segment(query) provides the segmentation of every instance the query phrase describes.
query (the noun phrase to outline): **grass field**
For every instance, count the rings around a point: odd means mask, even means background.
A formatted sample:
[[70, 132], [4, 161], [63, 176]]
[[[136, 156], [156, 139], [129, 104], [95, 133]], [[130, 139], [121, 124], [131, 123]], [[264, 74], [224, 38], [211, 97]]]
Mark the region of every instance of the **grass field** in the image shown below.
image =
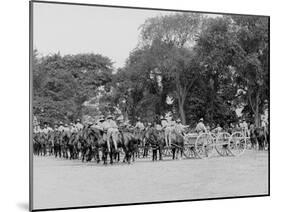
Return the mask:
[[130, 165], [120, 163], [118, 164], [104, 166], [95, 162], [83, 163], [77, 160], [73, 161], [62, 159], [57, 159], [52, 156], [46, 157], [34, 157], [34, 209], [83, 206], [129, 203], [175, 200], [190, 199], [223, 197], [268, 194], [268, 152], [247, 151], [245, 154], [239, 157], [214, 157], [207, 160], [195, 159], [176, 160], [174, 161], [167, 159], [163, 161], [153, 162], [149, 160], [141, 159]]

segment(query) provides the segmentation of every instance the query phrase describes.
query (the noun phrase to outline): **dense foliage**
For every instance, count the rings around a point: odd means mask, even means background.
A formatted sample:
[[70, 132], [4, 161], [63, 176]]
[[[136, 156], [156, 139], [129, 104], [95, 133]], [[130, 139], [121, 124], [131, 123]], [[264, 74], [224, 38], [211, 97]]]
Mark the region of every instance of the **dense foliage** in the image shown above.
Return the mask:
[[227, 124], [238, 121], [236, 110], [243, 108], [243, 116], [257, 125], [260, 125], [260, 116], [268, 108], [269, 94], [269, 55], [268, 18], [251, 16], [218, 16], [214, 18], [190, 13], [178, 14], [148, 18], [141, 27], [139, 44], [130, 54], [124, 67], [113, 72], [112, 64], [110, 59], [101, 55], [89, 54], [67, 55], [63, 57], [57, 54], [41, 58], [37, 57], [37, 52], [34, 52], [34, 73], [33, 77], [34, 95], [34, 112], [41, 121], [52, 122], [56, 120], [72, 121], [86, 113], [90, 113], [89, 107], [85, 107], [85, 102], [90, 102], [93, 106], [98, 102], [99, 113], [107, 114], [114, 113], [118, 110], [124, 117], [134, 123], [137, 117], [141, 117], [145, 121], [159, 121], [159, 118], [169, 112], [175, 118], [180, 118], [184, 124], [195, 124], [201, 116], [210, 124]]

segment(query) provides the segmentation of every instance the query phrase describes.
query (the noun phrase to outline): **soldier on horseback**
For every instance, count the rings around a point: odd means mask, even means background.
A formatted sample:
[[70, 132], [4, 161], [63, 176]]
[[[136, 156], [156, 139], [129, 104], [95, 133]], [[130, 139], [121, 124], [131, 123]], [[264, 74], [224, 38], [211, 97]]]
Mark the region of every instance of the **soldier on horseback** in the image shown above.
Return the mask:
[[170, 144], [169, 139], [170, 127], [168, 122], [166, 118], [164, 117], [162, 117], [161, 120], [161, 127], [163, 128], [161, 128], [164, 132], [165, 143], [167, 147], [168, 146], [169, 148]]
[[199, 133], [207, 132], [207, 130], [203, 122], [203, 118], [200, 118], [199, 122], [196, 127], [196, 131]]
[[76, 122], [75, 126], [78, 132], [79, 131], [83, 129], [83, 125], [80, 123], [80, 119], [77, 119]]
[[102, 126], [103, 126], [103, 128], [106, 132], [106, 139], [109, 153], [111, 149], [110, 146], [110, 139], [112, 139], [115, 150], [117, 150], [117, 140], [114, 136], [113, 138], [113, 134], [119, 132], [118, 129], [118, 127], [116, 123], [113, 119], [113, 117], [114, 116], [111, 115], [107, 116], [107, 120], [105, 121], [104, 122]]
[[183, 135], [185, 128], [186, 127], [182, 124], [180, 119], [177, 119], [176, 122], [175, 126], [175, 130], [179, 135]]
[[141, 122], [139, 116], [137, 119], [138, 121], [136, 123], [135, 128], [141, 131], [143, 131], [145, 128], [143, 123]]

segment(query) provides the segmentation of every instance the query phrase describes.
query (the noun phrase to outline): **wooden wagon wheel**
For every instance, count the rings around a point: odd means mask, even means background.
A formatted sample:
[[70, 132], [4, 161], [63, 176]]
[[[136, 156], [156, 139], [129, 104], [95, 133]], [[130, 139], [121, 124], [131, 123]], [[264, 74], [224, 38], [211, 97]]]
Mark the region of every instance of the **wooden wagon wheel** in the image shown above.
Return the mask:
[[231, 153], [235, 156], [239, 156], [243, 154], [245, 152], [247, 145], [247, 140], [245, 136], [240, 132], [235, 132], [230, 136], [229, 143], [229, 149]]
[[195, 151], [198, 157], [202, 159], [204, 159], [208, 158], [212, 156], [214, 152], [215, 141], [212, 135], [208, 133], [202, 133], [201, 135], [200, 133], [196, 140], [195, 145]]
[[196, 158], [197, 155], [195, 151], [195, 144], [197, 137], [197, 133], [196, 135], [192, 134], [193, 135], [185, 135], [184, 140], [184, 148], [183, 152], [185, 157], [188, 159], [192, 158]]
[[218, 134], [216, 138], [216, 143], [215, 148], [217, 152], [220, 156], [227, 156], [232, 155], [229, 149], [230, 134], [226, 132], [222, 132]]
[[183, 154], [186, 159], [195, 158], [197, 154], [196, 154], [194, 145], [186, 144], [184, 145]]
[[172, 151], [170, 147], [166, 147], [162, 148], [162, 156], [169, 157], [173, 156], [172, 155]]

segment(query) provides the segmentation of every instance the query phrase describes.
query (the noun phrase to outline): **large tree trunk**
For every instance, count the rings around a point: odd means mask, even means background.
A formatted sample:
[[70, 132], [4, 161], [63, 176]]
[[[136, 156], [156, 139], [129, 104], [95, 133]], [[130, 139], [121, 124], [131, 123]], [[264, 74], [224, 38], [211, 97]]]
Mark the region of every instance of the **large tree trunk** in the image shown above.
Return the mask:
[[180, 102], [182, 101], [179, 101], [179, 112], [181, 120], [183, 125], [186, 125], [186, 120], [184, 108], [184, 101]]
[[254, 114], [255, 116], [255, 125], [256, 127], [260, 127], [260, 120], [259, 105], [259, 93], [258, 91], [256, 98], [256, 102]]
[[259, 96], [259, 89], [254, 97], [255, 101], [253, 103], [252, 100], [252, 95], [251, 97], [252, 92], [249, 92], [248, 94], [248, 98], [252, 111], [254, 114], [255, 127], [260, 127], [260, 118], [261, 120], [260, 116], [261, 116], [259, 109], [260, 109], [259, 106], [260, 101]]

